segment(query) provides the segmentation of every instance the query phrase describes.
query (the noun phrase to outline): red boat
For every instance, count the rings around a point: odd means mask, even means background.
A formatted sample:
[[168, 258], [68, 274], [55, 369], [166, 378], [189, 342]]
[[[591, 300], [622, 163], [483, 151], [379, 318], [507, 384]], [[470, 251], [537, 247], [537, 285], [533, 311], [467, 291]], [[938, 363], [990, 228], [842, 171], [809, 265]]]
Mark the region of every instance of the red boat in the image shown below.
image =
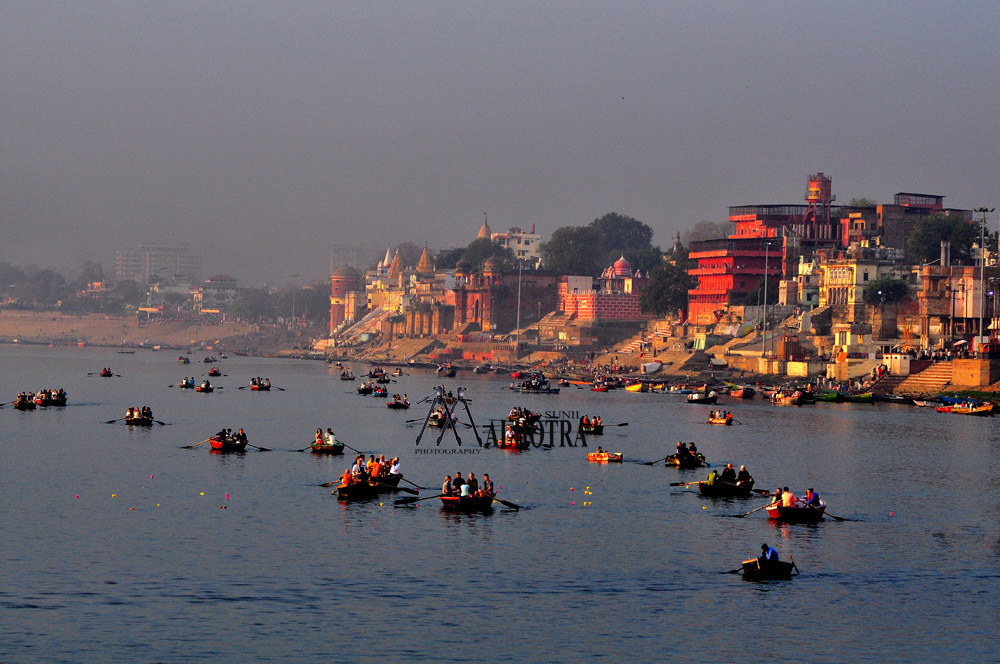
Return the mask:
[[222, 373], [220, 369], [216, 367], [214, 367], [209, 370], [208, 375], [211, 377], [217, 377], [222, 375]]
[[209, 393], [213, 392], [215, 388], [212, 386], [206, 386], [200, 385], [195, 388], [196, 392], [200, 392]]
[[588, 462], [607, 463], [623, 463], [623, 453], [595, 452], [586, 454]]
[[498, 448], [512, 450], [526, 450], [531, 448], [531, 439], [519, 434], [515, 434], [515, 437], [511, 438], [507, 438], [505, 437], [497, 440], [495, 444]]
[[776, 504], [768, 505], [766, 508], [769, 518], [778, 521], [788, 523], [814, 523], [822, 521], [826, 506], [826, 502], [820, 501], [819, 505], [815, 507], [804, 506], [798, 507], [786, 507]]
[[270, 391], [272, 385], [268, 384], [254, 384], [249, 387], [253, 391]]
[[210, 443], [212, 450], [220, 452], [244, 452], [248, 443], [239, 441], [232, 437], [221, 437], [217, 435], [210, 438]]
[[732, 398], [748, 399], [752, 398], [755, 394], [755, 390], [751, 387], [742, 387], [735, 390], [733, 390], [729, 393]]
[[592, 386], [591, 391], [598, 392], [607, 392], [609, 388], [605, 385], [597, 385], [593, 387]]
[[100, 373], [101, 378], [102, 377], [111, 377], [113, 376], [113, 372], [109, 369], [103, 369]]
[[442, 505], [442, 509], [450, 511], [455, 511], [468, 513], [475, 512], [489, 512], [493, 510], [492, 504], [494, 499], [490, 496], [468, 496], [464, 497], [456, 496], [441, 496]]

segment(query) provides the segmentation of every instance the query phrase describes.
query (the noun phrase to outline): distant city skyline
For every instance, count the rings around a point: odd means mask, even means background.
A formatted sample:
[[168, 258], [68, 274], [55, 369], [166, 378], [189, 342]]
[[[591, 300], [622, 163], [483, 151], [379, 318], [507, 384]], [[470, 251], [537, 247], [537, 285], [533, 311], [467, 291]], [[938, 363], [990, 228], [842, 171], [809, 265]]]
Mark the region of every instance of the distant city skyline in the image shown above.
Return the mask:
[[544, 241], [560, 226], [581, 226], [613, 211], [649, 224], [660, 247], [701, 220], [725, 221], [730, 205], [802, 203], [807, 175], [821, 171], [831, 176], [838, 203], [860, 196], [888, 203], [898, 191], [945, 195], [948, 208], [997, 207], [1000, 140], [999, 64], [990, 38], [1000, 26], [995, 4], [908, 3], [905, 12], [885, 4], [707, 3], [382, 3], [293, 4], [257, 1], [196, 4], [95, 1], [81, 4], [11, 3], [0, 22], [0, 155], [1, 261], [73, 270], [89, 258], [113, 273], [115, 253], [150, 239], [166, 244], [186, 243], [203, 258], [204, 274], [229, 273], [250, 286], [327, 277], [335, 244], [463, 246], [473, 239], [487, 211], [493, 229], [535, 226]]

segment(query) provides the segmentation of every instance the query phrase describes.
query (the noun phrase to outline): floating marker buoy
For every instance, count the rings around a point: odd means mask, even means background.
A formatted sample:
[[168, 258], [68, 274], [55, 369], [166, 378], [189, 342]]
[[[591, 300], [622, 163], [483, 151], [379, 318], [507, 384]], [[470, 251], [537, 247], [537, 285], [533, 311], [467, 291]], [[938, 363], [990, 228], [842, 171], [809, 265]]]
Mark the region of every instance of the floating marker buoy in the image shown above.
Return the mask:
[[571, 502], [571, 505], [575, 505], [575, 502]]
[[116, 498], [116, 494], [112, 494], [111, 496], [112, 498]]
[[77, 499], [79, 499], [79, 494], [78, 494], [74, 497]]

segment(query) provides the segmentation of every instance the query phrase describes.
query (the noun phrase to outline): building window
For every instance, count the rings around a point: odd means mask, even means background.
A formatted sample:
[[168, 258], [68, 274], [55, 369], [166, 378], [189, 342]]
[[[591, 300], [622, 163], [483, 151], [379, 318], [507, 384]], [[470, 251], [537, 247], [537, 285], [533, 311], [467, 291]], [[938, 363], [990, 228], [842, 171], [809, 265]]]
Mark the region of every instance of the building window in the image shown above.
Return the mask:
[[863, 280], [864, 282], [868, 282], [869, 280], [869, 274], [868, 272], [864, 272], [863, 275]]

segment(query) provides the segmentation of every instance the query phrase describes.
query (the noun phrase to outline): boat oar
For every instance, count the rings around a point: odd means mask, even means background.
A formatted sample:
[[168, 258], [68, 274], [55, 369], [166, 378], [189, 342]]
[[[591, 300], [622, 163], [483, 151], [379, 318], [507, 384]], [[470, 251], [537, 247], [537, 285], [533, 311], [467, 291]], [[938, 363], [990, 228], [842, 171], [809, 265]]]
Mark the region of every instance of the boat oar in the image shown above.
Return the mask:
[[374, 483], [378, 486], [389, 488], [404, 492], [409, 493], [415, 496], [419, 494], [419, 490], [412, 489], [405, 487], [394, 486], [394, 485], [377, 482]]
[[160, 425], [166, 425], [168, 424], [164, 422], [159, 420], [152, 420], [155, 422]]
[[669, 458], [669, 456], [652, 462], [645, 462], [641, 465], [654, 465], [663, 461], [664, 461]]
[[624, 423], [611, 424], [607, 424], [604, 426], [613, 427], [611, 426], [620, 427], [629, 426], [629, 422], [622, 422]]
[[351, 450], [357, 453], [358, 454], [363, 454], [363, 452], [342, 442], [343, 441], [337, 441], [340, 442], [346, 448]]
[[797, 575], [801, 573], [797, 567], [793, 557], [789, 554], [789, 559], [791, 562], [793, 568], [796, 572]]
[[282, 391], [286, 391], [285, 388], [277, 387], [279, 386], [272, 385], [271, 387], [278, 390]]
[[250, 386], [244, 385], [243, 386], [239, 386], [238, 389], [239, 390], [245, 389]]
[[394, 501], [394, 506], [400, 506], [412, 504], [417, 502], [421, 500], [428, 500], [445, 496], [447, 494], [440, 494], [435, 496], [423, 497], [415, 497], [398, 499]]
[[422, 421], [425, 418], [418, 418], [416, 419], [406, 420], [405, 423], [408, 424]]
[[493, 500], [500, 503], [505, 506], [515, 510], [519, 511], [520, 507], [515, 503], [500, 499], [494, 496]]
[[247, 445], [256, 449], [263, 452], [272, 451], [270, 448], [261, 447], [248, 443], [247, 444]]
[[206, 439], [196, 444], [192, 445], [182, 446], [181, 449], [193, 449], [211, 440], [211, 437], [210, 439]]
[[752, 510], [744, 514], [738, 515], [728, 515], [736, 518], [743, 518], [758, 511], [767, 507], [771, 503], [768, 503]]
[[696, 484], [700, 484], [702, 481], [700, 480], [698, 481], [686, 482], [682, 482], [670, 483], [669, 486], [687, 486]]
[[743, 567], [732, 570], [731, 570], [723, 572], [723, 573], [728, 574], [736, 574], [742, 571]]
[[296, 452], [304, 452], [308, 450], [312, 449], [312, 442], [310, 445], [305, 448], [297, 450], [293, 450]]
[[105, 423], [109, 424], [113, 423], [126, 419], [126, 418], [122, 417], [124, 418], [119, 418], [107, 421]]
[[824, 510], [820, 510], [816, 507], [807, 503], [806, 506], [810, 508], [821, 512], [822, 515], [828, 516], [838, 521], [852, 521], [852, 519], [837, 516], [830, 513]]
[[418, 489], [422, 489], [426, 490], [427, 488], [428, 487], [423, 487], [409, 480], [404, 477], [400, 477], [401, 480], [407, 482], [412, 485]]

